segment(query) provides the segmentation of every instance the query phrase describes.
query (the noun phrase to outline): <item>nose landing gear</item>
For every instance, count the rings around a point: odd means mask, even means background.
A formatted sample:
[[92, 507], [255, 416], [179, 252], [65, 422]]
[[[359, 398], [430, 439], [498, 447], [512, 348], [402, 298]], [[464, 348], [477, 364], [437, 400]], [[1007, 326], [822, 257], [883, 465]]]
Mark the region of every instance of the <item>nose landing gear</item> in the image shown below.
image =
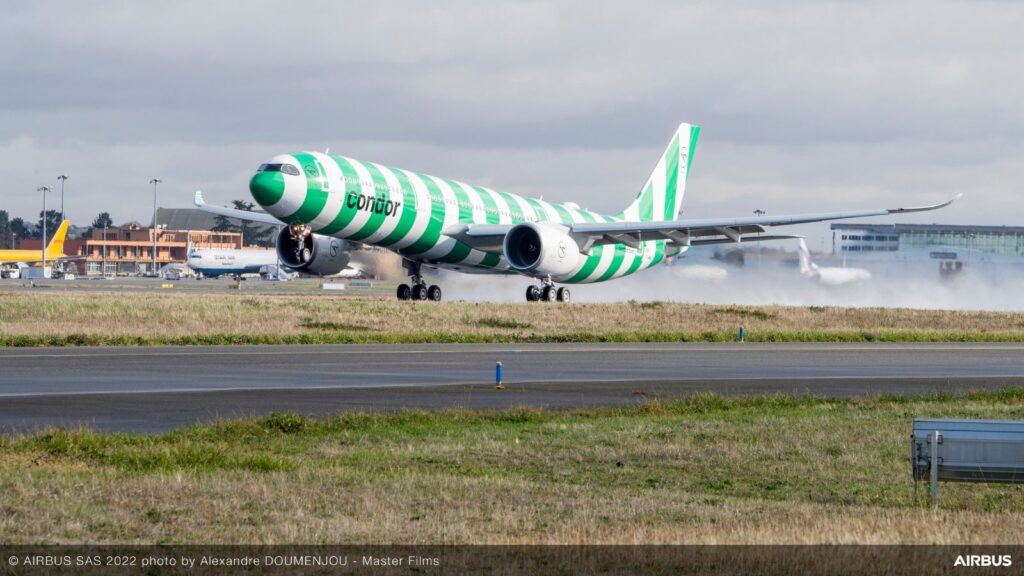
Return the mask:
[[560, 302], [569, 302], [571, 297], [570, 291], [567, 287], [556, 288], [549, 277], [542, 281], [541, 286], [533, 285], [528, 287], [526, 291], [526, 298], [528, 302], [542, 301], [551, 302], [556, 300]]
[[400, 284], [397, 289], [397, 298], [400, 300], [413, 300], [424, 301], [428, 300], [437, 302], [442, 300], [442, 291], [440, 287], [436, 285], [427, 285], [420, 274], [420, 264], [406, 261], [405, 266], [410, 272], [412, 285], [406, 284]]

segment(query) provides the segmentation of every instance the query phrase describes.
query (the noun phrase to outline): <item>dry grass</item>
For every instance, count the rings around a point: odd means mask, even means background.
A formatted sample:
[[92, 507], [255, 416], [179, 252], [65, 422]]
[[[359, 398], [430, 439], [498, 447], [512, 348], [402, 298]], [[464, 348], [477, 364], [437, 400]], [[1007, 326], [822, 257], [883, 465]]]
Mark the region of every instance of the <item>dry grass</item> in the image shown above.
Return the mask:
[[734, 339], [739, 326], [744, 325], [751, 340], [1024, 340], [1024, 313], [968, 312], [818, 307], [747, 307], [662, 303], [558, 304], [456, 303], [400, 302], [385, 298], [314, 295], [263, 295], [151, 292], [30, 293], [0, 291], [0, 345], [174, 343], [212, 343], [497, 341], [694, 340], [710, 341]]
[[1024, 509], [1024, 492], [1019, 485], [943, 484], [941, 511], [932, 514], [922, 496], [915, 504], [908, 460], [908, 428], [914, 415], [1024, 418], [1024, 389], [997, 393], [976, 393], [967, 397], [873, 398], [843, 401], [782, 397], [724, 399], [703, 394], [684, 401], [626, 408], [555, 411], [542, 410], [413, 412], [391, 415], [345, 414], [330, 419], [311, 420], [285, 415], [188, 429], [159, 436], [102, 435], [85, 430], [47, 432], [30, 437], [0, 439], [0, 542], [346, 543], [1020, 543]]

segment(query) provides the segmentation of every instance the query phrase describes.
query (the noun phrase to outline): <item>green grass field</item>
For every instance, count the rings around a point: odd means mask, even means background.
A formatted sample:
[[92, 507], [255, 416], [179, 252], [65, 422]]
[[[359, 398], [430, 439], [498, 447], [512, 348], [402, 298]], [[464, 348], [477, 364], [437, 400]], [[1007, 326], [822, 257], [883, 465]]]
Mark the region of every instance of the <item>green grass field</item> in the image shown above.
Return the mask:
[[709, 342], [737, 340], [739, 326], [744, 326], [750, 341], [830, 341], [853, 342], [878, 341], [1024, 341], [1024, 313], [970, 312], [870, 308], [734, 306], [647, 302], [560, 305], [555, 303], [401, 302], [385, 297], [288, 294], [205, 293], [162, 291], [8, 291], [0, 291], [0, 346], [121, 345], [172, 344], [259, 344], [523, 342], [625, 342], [684, 341]]
[[909, 432], [914, 416], [998, 418], [1024, 418], [1024, 388], [959, 396], [892, 397], [833, 400], [779, 396], [729, 399], [703, 394], [682, 401], [600, 409], [412, 412], [389, 414], [348, 413], [319, 420], [276, 414], [261, 419], [226, 421], [153, 436], [102, 434], [85, 429], [44, 431], [30, 436], [0, 437], [0, 541], [8, 543], [716, 543], [1019, 543], [1024, 517], [1024, 490], [1020, 485], [943, 484], [941, 510], [932, 512], [926, 502], [926, 485], [915, 502], [909, 462]]

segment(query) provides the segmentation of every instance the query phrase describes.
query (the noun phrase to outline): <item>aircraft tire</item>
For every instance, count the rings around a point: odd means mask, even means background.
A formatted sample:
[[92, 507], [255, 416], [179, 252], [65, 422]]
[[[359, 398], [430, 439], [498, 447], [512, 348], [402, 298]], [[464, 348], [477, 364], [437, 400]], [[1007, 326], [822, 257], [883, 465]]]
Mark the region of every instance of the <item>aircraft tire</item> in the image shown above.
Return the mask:
[[412, 299], [415, 300], [423, 301], [427, 300], [427, 293], [428, 291], [426, 286], [422, 284], [416, 284], [412, 289]]
[[540, 300], [540, 291], [539, 287], [535, 285], [532, 285], [527, 288], [526, 293], [526, 300], [529, 302], [534, 302]]
[[569, 289], [565, 287], [557, 289], [557, 301], [569, 303], [571, 297], [571, 293]]
[[556, 289], [552, 286], [545, 286], [541, 292], [541, 300], [548, 302], [555, 301], [556, 297]]
[[407, 300], [411, 299], [412, 295], [412, 288], [407, 284], [400, 284], [397, 289], [397, 298], [400, 300]]
[[427, 299], [437, 302], [441, 301], [442, 297], [442, 291], [440, 287], [436, 285], [431, 285], [427, 290]]

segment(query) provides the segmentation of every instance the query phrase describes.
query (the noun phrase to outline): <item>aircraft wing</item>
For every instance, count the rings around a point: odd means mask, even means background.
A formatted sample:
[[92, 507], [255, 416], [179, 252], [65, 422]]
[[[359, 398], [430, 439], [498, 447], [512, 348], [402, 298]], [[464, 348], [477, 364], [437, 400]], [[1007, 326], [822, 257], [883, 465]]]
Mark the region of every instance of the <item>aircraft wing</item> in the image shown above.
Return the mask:
[[[961, 194], [946, 202], [928, 206], [781, 216], [763, 216], [715, 219], [661, 221], [607, 222], [575, 223], [568, 226], [568, 231], [578, 242], [582, 252], [587, 253], [592, 247], [605, 244], [622, 244], [638, 248], [641, 241], [665, 239], [682, 246], [736, 242], [743, 242], [797, 238], [798, 236], [782, 235], [756, 236], [773, 227], [845, 219], [936, 210], [947, 206], [960, 198]], [[513, 225], [489, 225], [470, 225], [463, 230], [453, 231], [454, 235], [483, 250], [494, 249], [500, 250], [501, 240]]]
[[213, 206], [206, 204], [201, 191], [197, 190], [195, 193], [194, 202], [195, 206], [201, 210], [219, 215], [243, 220], [270, 224], [279, 226], [284, 224], [281, 221], [266, 213], [242, 210], [238, 209], [219, 206]]

